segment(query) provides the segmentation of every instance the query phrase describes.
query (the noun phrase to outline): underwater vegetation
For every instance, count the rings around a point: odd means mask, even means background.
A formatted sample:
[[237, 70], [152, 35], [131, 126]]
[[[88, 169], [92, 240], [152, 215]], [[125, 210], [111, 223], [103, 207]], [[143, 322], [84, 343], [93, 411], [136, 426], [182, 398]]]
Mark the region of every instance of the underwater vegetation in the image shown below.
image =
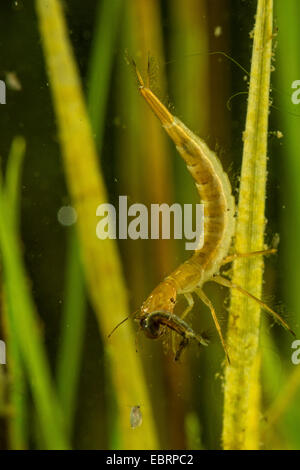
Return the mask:
[[[17, 0], [1, 5], [1, 82], [6, 95], [1, 108], [0, 250], [1, 262], [0, 368], [0, 449], [300, 449], [300, 366], [297, 353], [299, 332], [298, 239], [300, 194], [298, 187], [297, 128], [300, 116], [296, 101], [291, 99], [299, 78], [297, 1], [266, 0], [99, 0], [95, 1]], [[96, 228], [98, 223], [97, 208], [104, 204], [118, 205], [119, 195], [127, 195], [128, 204], [198, 204], [200, 200], [190, 170], [191, 146], [184, 131], [184, 139], [172, 136], [172, 115], [176, 115], [215, 152], [229, 178], [237, 210], [229, 228], [234, 235], [230, 247], [222, 248], [223, 258], [233, 255], [219, 277], [219, 267], [206, 278], [204, 287], [192, 301], [189, 292], [180, 291], [167, 297], [175, 316], [166, 311], [157, 286], [173, 272], [180, 278], [191, 254], [183, 239], [98, 238]], [[177, 145], [177, 151], [140, 94], [154, 110]], [[250, 253], [271, 249], [269, 256], [234, 257], [234, 253]], [[221, 178], [218, 163], [214, 165], [217, 181]], [[148, 309], [155, 295], [158, 308]]]

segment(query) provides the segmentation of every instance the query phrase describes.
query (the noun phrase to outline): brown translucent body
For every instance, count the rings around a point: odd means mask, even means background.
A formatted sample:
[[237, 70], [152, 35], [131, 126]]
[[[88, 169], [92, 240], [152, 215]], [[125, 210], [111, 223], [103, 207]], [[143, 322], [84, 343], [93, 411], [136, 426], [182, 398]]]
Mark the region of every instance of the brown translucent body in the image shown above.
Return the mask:
[[178, 151], [185, 162], [189, 171], [194, 179], [201, 201], [204, 206], [204, 243], [201, 249], [195, 251], [193, 255], [160, 283], [143, 304], [141, 313], [149, 313], [156, 310], [162, 310], [173, 311], [177, 294], [183, 294], [192, 292], [219, 271], [221, 265], [229, 250], [234, 230], [234, 221], [235, 205], [231, 190], [231, 186], [227, 175], [223, 170], [220, 162], [216, 156], [201, 139], [192, 133], [179, 119], [172, 115], [169, 111], [149, 88], [145, 87], [141, 78], [138, 74], [140, 84], [139, 91], [161, 122], [163, 127], [175, 144]]
[[[146, 86], [134, 63], [135, 69], [141, 94], [161, 123], [164, 129], [172, 140], [194, 180], [201, 202], [204, 206], [204, 243], [201, 248], [195, 250], [194, 254], [163, 280], [151, 293], [141, 306], [140, 313], [135, 316], [146, 336], [153, 338], [158, 338], [168, 329], [173, 330], [183, 338], [176, 353], [175, 359], [179, 357], [183, 349], [192, 339], [196, 339], [199, 344], [207, 345], [208, 341], [199, 341], [200, 336], [195, 333], [183, 320], [192, 308], [194, 303], [192, 293], [196, 293], [203, 302], [210, 310], [228, 361], [229, 357], [219, 322], [213, 305], [201, 288], [206, 281], [212, 280], [221, 285], [238, 290], [242, 293], [258, 303], [266, 310], [285, 328], [293, 334], [294, 333], [285, 321], [275, 312], [258, 298], [219, 274], [221, 266], [230, 262], [239, 257], [257, 256], [274, 253], [277, 249], [268, 249], [250, 253], [236, 253], [232, 255], [228, 255], [235, 229], [235, 203], [228, 177], [215, 153], [208, 147], [204, 141], [188, 129], [177, 117], [173, 116], [148, 86]], [[178, 294], [183, 294], [188, 302], [188, 306], [182, 314], [181, 319], [173, 313]]]

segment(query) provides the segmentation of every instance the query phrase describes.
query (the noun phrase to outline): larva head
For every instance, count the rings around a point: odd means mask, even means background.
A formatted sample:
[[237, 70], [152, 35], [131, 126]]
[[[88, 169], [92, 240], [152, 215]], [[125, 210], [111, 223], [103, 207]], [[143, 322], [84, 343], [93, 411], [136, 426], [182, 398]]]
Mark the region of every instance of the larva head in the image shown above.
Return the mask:
[[158, 321], [149, 314], [140, 318], [139, 323], [140, 321], [140, 326], [146, 336], [151, 339], [156, 339], [160, 337], [164, 332], [164, 326]]
[[176, 288], [170, 281], [166, 280], [157, 286], [143, 304], [141, 308], [141, 313], [135, 319], [139, 321], [141, 329], [143, 330], [146, 336], [152, 339], [160, 337], [165, 330], [165, 327], [151, 315], [154, 312], [162, 312], [172, 314], [176, 303]]
[[176, 294], [177, 296], [176, 288], [173, 283], [169, 280], [165, 280], [158, 285], [151, 293], [142, 305], [141, 310], [141, 316], [146, 315], [155, 311], [162, 311], [166, 312], [173, 313], [174, 308], [176, 303]]

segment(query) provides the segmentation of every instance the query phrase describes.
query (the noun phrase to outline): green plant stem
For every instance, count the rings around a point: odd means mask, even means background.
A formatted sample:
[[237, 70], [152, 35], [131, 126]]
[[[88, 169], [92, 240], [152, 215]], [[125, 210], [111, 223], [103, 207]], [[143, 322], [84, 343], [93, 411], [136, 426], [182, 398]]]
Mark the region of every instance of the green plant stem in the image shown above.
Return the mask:
[[[111, 371], [118, 400], [122, 446], [127, 449], [158, 448], [149, 398], [140, 361], [135, 351], [134, 343], [134, 335], [129, 323], [109, 340], [108, 336], [114, 326], [128, 315], [127, 294], [116, 244], [111, 239], [99, 240], [96, 236], [97, 217], [96, 212], [98, 205], [107, 202], [106, 190], [98, 163], [96, 150], [82, 93], [79, 75], [74, 59], [60, 2], [56, 0], [37, 0], [36, 3], [41, 33], [57, 118], [67, 183], [78, 217], [78, 231], [88, 291], [96, 314], [102, 336], [110, 359]], [[135, 433], [130, 433], [129, 408], [138, 404], [143, 404], [143, 427], [137, 428]]]
[[[299, 178], [300, 170], [299, 147], [299, 119], [300, 109], [299, 105], [292, 102], [291, 97], [295, 90], [292, 85], [295, 80], [299, 80], [300, 70], [299, 42], [300, 38], [299, 25], [299, 0], [291, 0], [284, 2], [279, 0], [274, 3], [276, 19], [278, 48], [275, 65], [275, 72], [276, 86], [280, 91], [277, 96], [280, 113], [278, 122], [279, 128], [283, 135], [279, 164], [280, 184], [284, 191], [285, 204], [282, 213], [281, 229], [282, 265], [282, 289], [285, 297], [288, 301], [288, 308], [293, 314], [293, 322], [295, 326], [299, 325], [300, 311], [300, 298], [299, 283], [300, 269], [299, 264], [296, 260], [300, 260], [300, 246], [299, 242], [300, 222], [300, 201]], [[282, 428], [291, 448], [300, 448], [300, 403], [298, 390], [297, 397], [289, 402], [289, 406], [281, 423]]]
[[[54, 389], [38, 323], [38, 319], [33, 301], [27, 283], [27, 277], [23, 263], [17, 234], [16, 213], [13, 209], [12, 200], [17, 201], [17, 196], [12, 198], [11, 185], [6, 193], [1, 184], [0, 189], [0, 244], [3, 266], [3, 275], [5, 282], [5, 290], [7, 301], [8, 322], [11, 339], [18, 347], [18, 352], [11, 350], [18, 365], [14, 372], [18, 372], [20, 361], [19, 350], [22, 357], [22, 361], [25, 365], [38, 415], [40, 425], [46, 447], [50, 449], [65, 449], [69, 447], [63, 428], [62, 416]], [[15, 422], [15, 429], [14, 436], [21, 438], [23, 424], [21, 414]], [[16, 412], [20, 411], [21, 402], [19, 397], [16, 393], [13, 397]], [[19, 177], [15, 174], [11, 181], [18, 181]], [[19, 164], [15, 163], [9, 167], [16, 169]]]
[[[65, 297], [63, 309], [61, 339], [57, 370], [58, 391], [64, 411], [66, 430], [71, 433], [75, 410], [77, 388], [80, 370], [81, 358], [85, 327], [85, 314], [87, 309], [85, 296], [84, 277], [80, 256], [80, 248], [76, 232], [72, 231], [68, 239], [69, 250], [67, 261]], [[101, 145], [105, 127], [105, 116], [108, 93], [114, 54], [114, 45], [118, 29], [123, 0], [113, 0], [109, 2], [98, 2], [99, 4], [95, 27], [95, 32], [89, 64], [87, 101], [91, 124], [98, 149]]]
[[[267, 150], [270, 76], [271, 72], [273, 0], [258, 0], [252, 57], [246, 126], [243, 137], [244, 145], [235, 246], [236, 252], [244, 253], [263, 249], [264, 244]], [[260, 360], [258, 350], [260, 319], [260, 307], [253, 301], [233, 290], [231, 297], [228, 332], [228, 343], [231, 365], [226, 368], [223, 434], [223, 444], [225, 449], [258, 449], [260, 444], [259, 429], [260, 410], [259, 405], [259, 390], [260, 386], [259, 369]], [[237, 259], [233, 264], [233, 281], [259, 298], [262, 292], [263, 260], [259, 258]]]
[[98, 1], [99, 5], [95, 30], [95, 35], [92, 46], [91, 58], [89, 63], [87, 104], [91, 124], [98, 150], [101, 150], [103, 140], [104, 128], [105, 130], [104, 122], [109, 89], [111, 71], [114, 57], [114, 48], [115, 42], [119, 28], [119, 23], [124, 2], [123, 0], [110, 0], [108, 1]]
[[[7, 294], [6, 292], [7, 288], [4, 282], [3, 287], [3, 299], [2, 299], [4, 331], [7, 344], [7, 359], [8, 375], [9, 405], [12, 411], [8, 415], [9, 445], [10, 449], [17, 450], [26, 449], [28, 440], [27, 423], [27, 404], [25, 372], [19, 345], [15, 338], [13, 328], [10, 319], [13, 313], [8, 314]], [[26, 145], [23, 137], [16, 137], [13, 141], [8, 159], [5, 178], [5, 193], [10, 209], [10, 213], [15, 227], [18, 231], [19, 222], [21, 183], [21, 175]]]
[[81, 357], [85, 328], [85, 321], [86, 305], [84, 281], [77, 236], [73, 230], [69, 237], [69, 249], [67, 262], [65, 296], [61, 327], [61, 345], [58, 354], [57, 379], [58, 394], [64, 414], [64, 421], [66, 431], [70, 436], [74, 418], [76, 402], [76, 395], [81, 363]]

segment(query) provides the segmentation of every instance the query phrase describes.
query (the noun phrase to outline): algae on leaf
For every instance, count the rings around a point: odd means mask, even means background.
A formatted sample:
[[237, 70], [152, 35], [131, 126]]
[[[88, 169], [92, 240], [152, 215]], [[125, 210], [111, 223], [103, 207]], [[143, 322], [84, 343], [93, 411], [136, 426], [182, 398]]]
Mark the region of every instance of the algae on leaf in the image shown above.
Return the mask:
[[[246, 253], [264, 249], [265, 207], [267, 168], [267, 148], [270, 82], [272, 47], [273, 0], [258, 0], [255, 24], [246, 125], [243, 136], [244, 144], [235, 245], [235, 252]], [[259, 352], [260, 306], [252, 300], [234, 290], [231, 294], [227, 343], [232, 364], [226, 367], [223, 433], [223, 445], [225, 449], [258, 449], [260, 444], [259, 424], [260, 420], [260, 361]], [[235, 259], [232, 280], [257, 297], [261, 297], [263, 274], [263, 257]]]

